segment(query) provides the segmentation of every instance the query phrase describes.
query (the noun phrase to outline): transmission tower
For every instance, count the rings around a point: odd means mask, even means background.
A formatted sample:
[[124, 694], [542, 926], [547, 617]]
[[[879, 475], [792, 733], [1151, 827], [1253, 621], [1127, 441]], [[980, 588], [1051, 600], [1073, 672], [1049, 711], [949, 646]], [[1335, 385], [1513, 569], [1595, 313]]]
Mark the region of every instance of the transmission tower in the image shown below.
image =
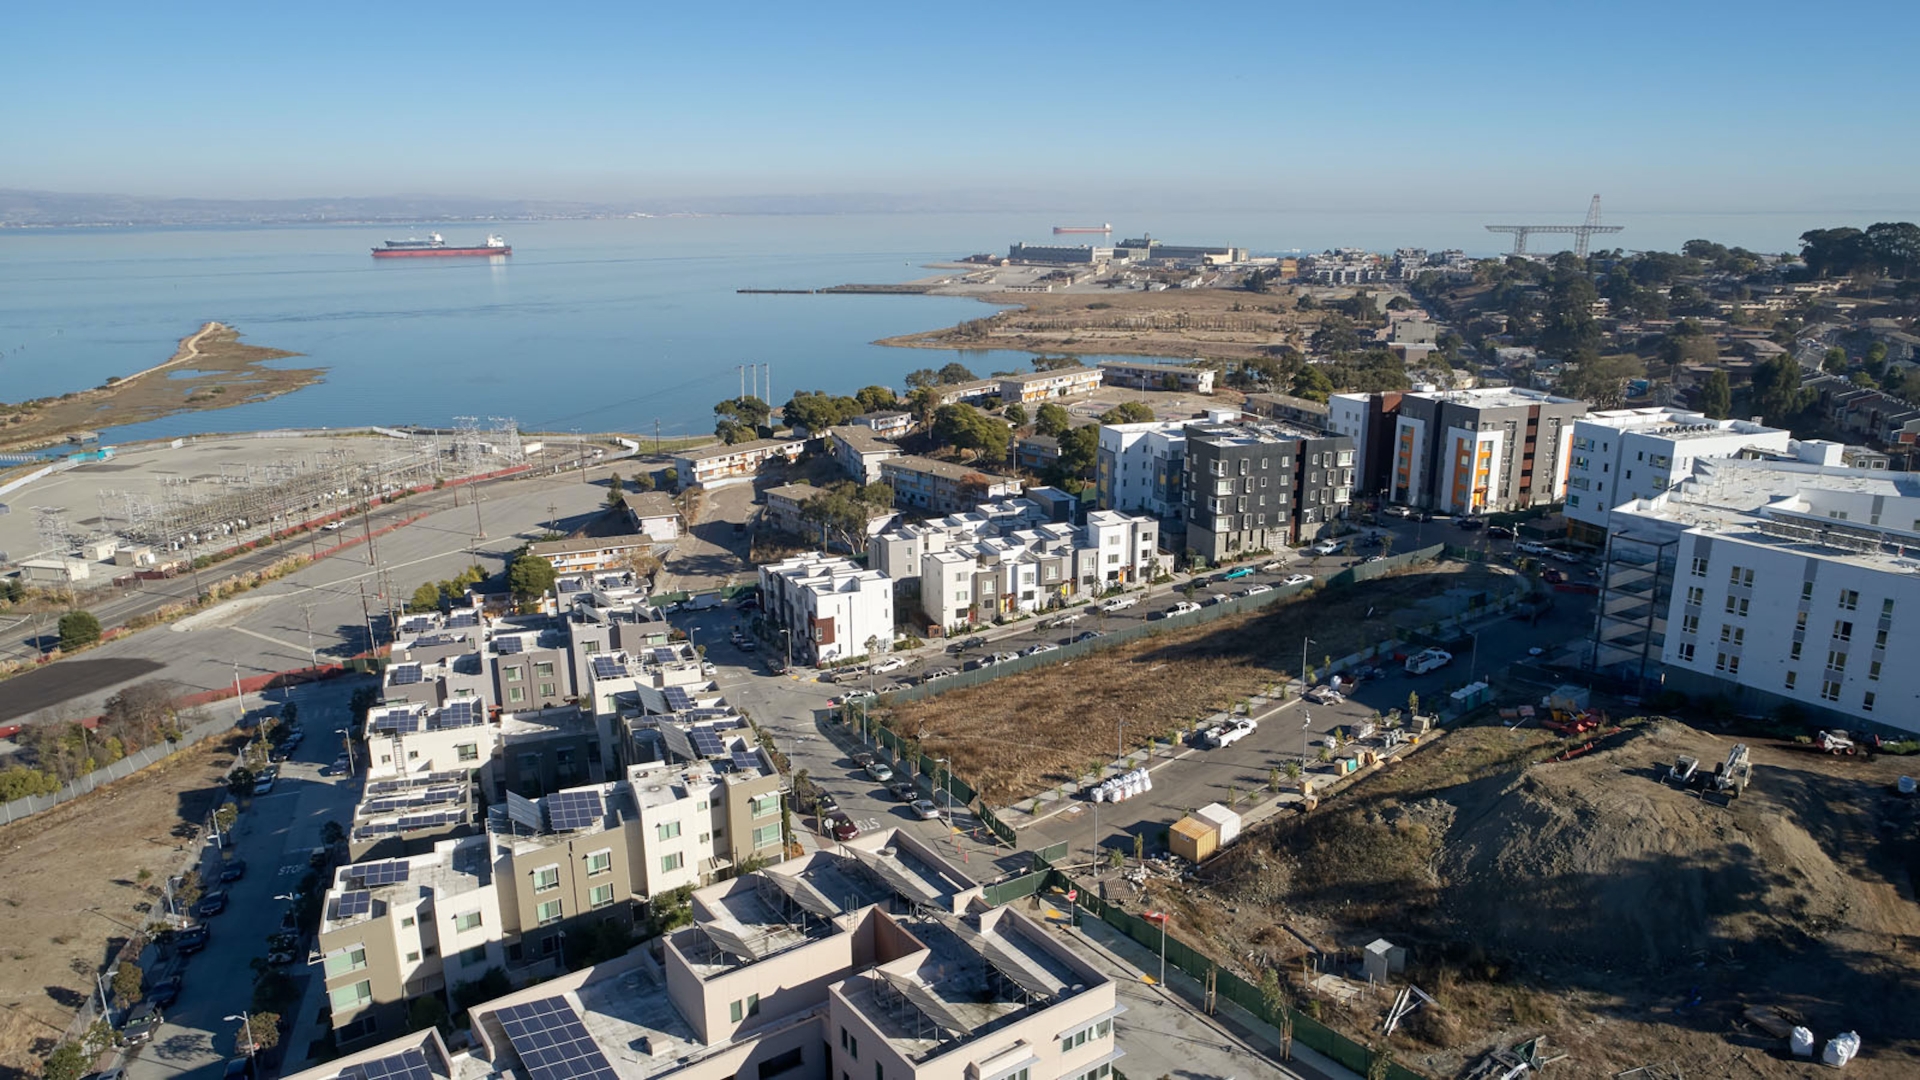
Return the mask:
[[1574, 255], [1584, 258], [1588, 254], [1591, 236], [1598, 234], [1611, 234], [1623, 231], [1623, 226], [1601, 225], [1601, 195], [1594, 194], [1585, 223], [1581, 225], [1489, 225], [1485, 227], [1489, 232], [1511, 234], [1514, 238], [1513, 254], [1522, 255], [1527, 254], [1527, 241], [1532, 234], [1570, 234], [1574, 236]]

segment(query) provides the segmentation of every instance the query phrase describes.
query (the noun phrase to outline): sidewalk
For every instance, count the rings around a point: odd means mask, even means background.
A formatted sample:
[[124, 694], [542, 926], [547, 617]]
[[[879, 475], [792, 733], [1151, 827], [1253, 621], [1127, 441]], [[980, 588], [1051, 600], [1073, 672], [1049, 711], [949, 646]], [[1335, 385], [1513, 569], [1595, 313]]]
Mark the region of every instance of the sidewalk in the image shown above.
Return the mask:
[[1199, 1009], [1205, 994], [1200, 982], [1169, 966], [1167, 986], [1157, 985], [1158, 956], [1093, 916], [1083, 915], [1081, 927], [1071, 927], [1069, 914], [1051, 906], [1043, 896], [1041, 913], [1070, 948], [1117, 981], [1121, 1003], [1130, 1011], [1116, 1026], [1118, 1043], [1127, 1055], [1118, 1064], [1131, 1080], [1153, 1080], [1167, 1074], [1187, 1080], [1253, 1080], [1258, 1077], [1280, 1076], [1295, 1080], [1360, 1080], [1359, 1076], [1296, 1042], [1291, 1062], [1279, 1063], [1278, 1032], [1223, 997], [1212, 1017]]

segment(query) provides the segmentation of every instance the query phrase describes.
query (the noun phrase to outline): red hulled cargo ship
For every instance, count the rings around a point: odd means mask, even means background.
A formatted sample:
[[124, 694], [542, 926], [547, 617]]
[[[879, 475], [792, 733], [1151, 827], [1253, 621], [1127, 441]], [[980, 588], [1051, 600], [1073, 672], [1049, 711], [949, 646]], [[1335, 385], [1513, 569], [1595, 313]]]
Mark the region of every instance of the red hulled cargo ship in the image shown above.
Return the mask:
[[440, 234], [434, 232], [427, 239], [387, 240], [384, 247], [372, 249], [372, 255], [377, 258], [477, 256], [511, 256], [512, 248], [498, 235], [489, 235], [482, 246], [449, 246]]

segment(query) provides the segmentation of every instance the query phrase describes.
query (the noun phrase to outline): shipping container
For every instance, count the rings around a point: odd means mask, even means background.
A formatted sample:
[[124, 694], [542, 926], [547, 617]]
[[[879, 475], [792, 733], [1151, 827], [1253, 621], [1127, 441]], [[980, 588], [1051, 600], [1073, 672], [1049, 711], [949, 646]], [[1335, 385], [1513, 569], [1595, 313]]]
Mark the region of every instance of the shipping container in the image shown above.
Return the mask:
[[1219, 845], [1217, 828], [1208, 822], [1192, 817], [1184, 817], [1171, 828], [1169, 836], [1169, 846], [1173, 854], [1192, 862], [1200, 863], [1215, 853]]

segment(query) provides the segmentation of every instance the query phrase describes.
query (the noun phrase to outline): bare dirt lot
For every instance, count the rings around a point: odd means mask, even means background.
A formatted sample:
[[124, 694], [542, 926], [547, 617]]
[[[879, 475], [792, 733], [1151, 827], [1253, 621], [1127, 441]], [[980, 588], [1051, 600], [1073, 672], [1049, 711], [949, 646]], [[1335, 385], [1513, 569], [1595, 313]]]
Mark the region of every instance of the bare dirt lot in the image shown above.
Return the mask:
[[154, 367], [103, 386], [33, 402], [0, 406], [0, 446], [15, 447], [45, 444], [73, 431], [129, 424], [189, 411], [218, 409], [265, 400], [318, 382], [322, 370], [268, 367], [266, 362], [299, 355], [286, 351], [241, 343], [239, 331], [216, 323], [183, 340], [172, 358]]
[[[1893, 781], [1920, 763], [1908, 758], [1833, 758], [1793, 744], [1749, 740], [1756, 771], [1747, 795], [1731, 800], [1663, 783], [1665, 768], [1680, 753], [1717, 763], [1735, 741], [1668, 720], [1632, 721], [1585, 756], [1552, 762], [1563, 742], [1537, 729], [1470, 728], [1458, 730], [1307, 817], [1281, 819], [1250, 834], [1184, 884], [1152, 884], [1142, 902], [1175, 907], [1191, 938], [1256, 980], [1266, 966], [1288, 976], [1294, 998], [1350, 1032], [1376, 1040], [1391, 991], [1371, 990], [1347, 961], [1380, 936], [1413, 950], [1407, 978], [1436, 998], [1391, 1039], [1400, 1060], [1440, 1076], [1452, 1076], [1486, 1049], [1542, 1034], [1569, 1059], [1548, 1073], [1598, 1078], [1647, 1064], [1663, 1065], [1675, 1076], [1800, 1077], [1810, 1071], [1747, 1017], [1748, 1006], [1765, 1007], [1813, 1030], [1820, 1045], [1840, 1031], [1857, 1030], [1867, 1047], [1848, 1074], [1889, 1080], [1920, 1075], [1920, 913], [1914, 890], [1920, 805], [1893, 794]], [[1359, 978], [1361, 994], [1347, 1005], [1300, 985], [1307, 941], [1335, 959], [1320, 966]]]
[[180, 867], [195, 842], [174, 830], [188, 823], [202, 821], [215, 803], [225, 769], [232, 761], [238, 745], [226, 739], [211, 739], [113, 785], [0, 829], [0, 1007], [0, 1076], [32, 1075], [94, 985], [94, 974], [145, 920], [161, 881]]
[[1299, 673], [1301, 637], [1310, 633], [1316, 642], [1308, 662], [1318, 668], [1327, 656], [1343, 656], [1465, 607], [1472, 595], [1496, 596], [1513, 587], [1514, 579], [1477, 565], [1435, 562], [1354, 587], [1319, 591], [1257, 614], [1223, 619], [1200, 627], [1154, 635], [1080, 659], [894, 707], [893, 730], [918, 735], [927, 754], [952, 757], [954, 774], [968, 778], [990, 805], [1004, 805], [1080, 775], [1093, 763], [1110, 760], [1118, 720], [1126, 720], [1125, 736], [1135, 748]]
[[1009, 306], [1008, 310], [944, 329], [883, 339], [878, 344], [920, 348], [991, 349], [1231, 359], [1255, 356], [1283, 343], [1301, 347], [1320, 319], [1316, 313], [1298, 314], [1290, 290], [1261, 294], [1225, 289], [1173, 289], [1161, 292], [1123, 291], [1061, 294], [997, 293], [981, 296], [986, 303]]

